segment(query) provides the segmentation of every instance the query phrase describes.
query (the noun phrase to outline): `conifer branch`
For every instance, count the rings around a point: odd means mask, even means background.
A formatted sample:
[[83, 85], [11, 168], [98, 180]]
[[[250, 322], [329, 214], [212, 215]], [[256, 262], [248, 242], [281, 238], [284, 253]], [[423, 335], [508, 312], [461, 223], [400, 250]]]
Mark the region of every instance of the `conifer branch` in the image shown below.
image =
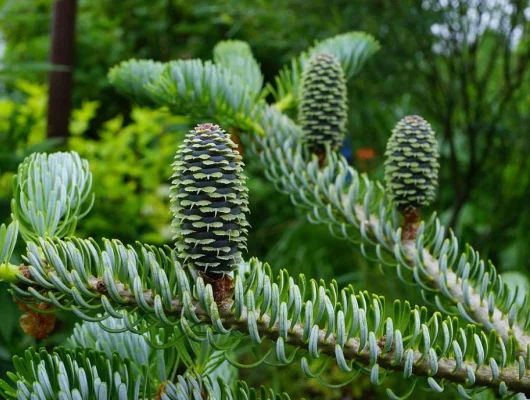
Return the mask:
[[[347, 372], [360, 368], [370, 371], [374, 385], [382, 378], [380, 368], [403, 372], [405, 379], [415, 376], [428, 377], [427, 382], [433, 390], [442, 390], [444, 381], [454, 382], [470, 390], [476, 387], [498, 388], [502, 394], [512, 391], [530, 394], [530, 377], [527, 373], [528, 361], [507, 351], [502, 340], [497, 340], [495, 331], [487, 337], [473, 326], [459, 329], [457, 318], [442, 318], [438, 312], [429, 317], [423, 309], [396, 302], [393, 317], [385, 317], [383, 298], [362, 292], [356, 294], [350, 287], [339, 290], [335, 284], [324, 286], [314, 281], [307, 282], [303, 276], [295, 280], [284, 271], [275, 279], [267, 267], [254, 260], [246, 267], [250, 274], [238, 273], [234, 280], [235, 291], [233, 299], [216, 304], [211, 286], [200, 277], [191, 276], [174, 260], [174, 253], [151, 247], [140, 247], [138, 251], [115, 242], [106, 241], [102, 252], [93, 241], [80, 240], [40, 240], [44, 261], [40, 257], [40, 249], [30, 243], [26, 267], [21, 267], [20, 283], [12, 286], [13, 293], [22, 302], [47, 302], [61, 309], [70, 310], [87, 321], [101, 320], [97, 313], [122, 318], [128, 330], [137, 330], [127, 315], [133, 310], [149, 320], [150, 326], [180, 324], [188, 336], [201, 341], [191, 326], [197, 323], [210, 325], [213, 332], [228, 334], [232, 329], [245, 334], [257, 345], [267, 338], [275, 342], [276, 356], [281, 363], [289, 363], [285, 345], [306, 350], [306, 357], [313, 359], [326, 355], [335, 359], [340, 369]], [[302, 368], [308, 375], [307, 362], [302, 359]]]
[[441, 301], [440, 295], [446, 298], [446, 304], [456, 306], [456, 311], [469, 321], [480, 325], [487, 331], [496, 330], [507, 345], [512, 335], [518, 341], [518, 354], [528, 360], [530, 341], [530, 312], [527, 295], [523, 305], [519, 306], [515, 303], [517, 289], [511, 290], [506, 287], [493, 265], [486, 266], [477, 253], [469, 246], [465, 253], [459, 254], [458, 239], [450, 232], [449, 238], [445, 238], [443, 226], [434, 216], [427, 222], [422, 222], [416, 239], [412, 242], [403, 242], [396, 212], [379, 183], [370, 181], [366, 176], [360, 176], [341, 155], [332, 154], [322, 169], [318, 160], [308, 161], [303, 152], [300, 128], [288, 118], [270, 107], [262, 115], [261, 123], [268, 135], [258, 140], [257, 149], [269, 178], [282, 193], [289, 194], [294, 204], [306, 209], [310, 222], [327, 224], [335, 235], [361, 245], [361, 250], [366, 257], [383, 265], [396, 266], [401, 278], [408, 274], [424, 293], [434, 295], [434, 303], [444, 312], [448, 311]]
[[[389, 350], [377, 360], [379, 366], [394, 371], [403, 372], [408, 378], [412, 374], [425, 377], [434, 377], [456, 383], [464, 384], [469, 382], [471, 370], [475, 385], [499, 389], [499, 383], [503, 382], [510, 391], [530, 395], [530, 375], [522, 373], [520, 365], [495, 370], [497, 366], [492, 368], [492, 364], [479, 366], [473, 361], [463, 361], [459, 364], [455, 359], [448, 358], [432, 359], [417, 350], [400, 359], [396, 355], [395, 350]], [[280, 332], [280, 322], [271, 323], [271, 316], [267, 314], [261, 314], [259, 310], [250, 310], [244, 305], [240, 315], [237, 319], [233, 311], [234, 303], [226, 303], [218, 309], [219, 321], [225, 329], [234, 329], [247, 335], [255, 334], [255, 330], [250, 327], [254, 320], [260, 337], [276, 341], [283, 337]], [[317, 333], [313, 334], [317, 342], [318, 351], [315, 355], [321, 353], [335, 358], [339, 352], [343, 353], [342, 357], [348, 362], [353, 361], [365, 366], [371, 365], [374, 351], [382, 355], [385, 346], [375, 342], [376, 347], [372, 348], [366, 345], [362, 346], [360, 339], [352, 338], [341, 346], [334, 333], [328, 333], [326, 329], [318, 329]], [[186, 307], [179, 298], [174, 298], [171, 303], [174, 311], [177, 315], [185, 312], [193, 312], [202, 323], [212, 324], [216, 321], [212, 319], [211, 313], [202, 308], [199, 300], [194, 300]], [[307, 328], [302, 324], [298, 323], [294, 324], [289, 319], [288, 324], [288, 333], [283, 339], [283, 343], [310, 351], [310, 345], [304, 338], [304, 332]], [[121, 297], [132, 307], [137, 307], [136, 295], [117, 282], [116, 286]], [[89, 278], [93, 294], [104, 295], [106, 291], [104, 279]], [[155, 301], [152, 291], [144, 291], [143, 298], [148, 305], [155, 306]]]
[[[469, 247], [460, 255], [458, 241], [452, 232], [445, 239], [445, 231], [439, 221], [433, 217], [430, 222], [421, 224], [415, 246], [418, 251], [406, 252], [397, 234], [399, 229], [396, 214], [379, 183], [360, 176], [346, 161], [342, 156], [333, 156], [321, 172], [317, 163], [310, 163], [302, 156], [300, 146], [300, 128], [274, 106], [268, 106], [261, 102], [252, 104], [245, 100], [243, 83], [234, 77], [221, 82], [221, 72], [207, 72], [208, 81], [199, 80], [192, 98], [200, 101], [200, 93], [206, 93], [207, 87], [220, 95], [208, 98], [206, 103], [195, 103], [197, 108], [221, 110], [237, 115], [241, 123], [231, 119], [237, 125], [250, 132], [267, 133], [260, 141], [259, 151], [269, 177], [284, 192], [290, 195], [297, 205], [305, 207], [312, 221], [327, 224], [338, 236], [362, 244], [361, 249], [367, 257], [385, 265], [398, 266], [398, 272], [402, 278], [408, 274], [424, 293], [431, 292], [431, 300], [444, 312], [458, 313], [468, 320], [478, 324], [487, 331], [496, 330], [506, 343], [513, 335], [517, 340], [519, 354], [527, 359], [529, 355], [528, 347], [530, 343], [530, 312], [528, 295], [522, 307], [515, 304], [516, 290], [508, 290], [494, 267], [483, 262], [476, 251]], [[177, 90], [198, 81], [189, 71], [198, 70], [183, 62], [172, 65], [173, 73], [150, 84], [153, 90], [168, 93], [157, 97], [160, 105], [182, 104], [189, 101], [189, 91]], [[235, 90], [235, 97], [238, 101], [224, 102], [231, 90]], [[113, 74], [115, 81], [123, 76], [117, 68]], [[287, 96], [293, 93], [289, 88], [283, 93]], [[349, 177], [353, 178], [351, 184], [346, 184]], [[250, 117], [254, 123], [244, 122]], [[458, 282], [460, 290], [453, 284]], [[447, 310], [448, 305], [455, 310]], [[288, 87], [297, 87], [298, 83]], [[428, 259], [428, 266], [423, 265]]]

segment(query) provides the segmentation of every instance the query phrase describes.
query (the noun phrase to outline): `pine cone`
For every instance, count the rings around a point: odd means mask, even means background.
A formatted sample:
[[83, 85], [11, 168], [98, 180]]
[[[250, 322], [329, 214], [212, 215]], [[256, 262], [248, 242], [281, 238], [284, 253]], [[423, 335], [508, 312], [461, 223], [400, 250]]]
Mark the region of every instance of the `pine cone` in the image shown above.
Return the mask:
[[439, 156], [435, 134], [429, 123], [419, 116], [406, 116], [396, 125], [388, 142], [385, 154], [385, 180], [388, 191], [398, 209], [402, 211], [413, 208], [418, 208], [429, 205], [435, 199], [435, 192], [438, 184]]
[[249, 224], [246, 220], [248, 210], [248, 190], [245, 184], [246, 178], [243, 174], [243, 162], [236, 145], [225, 131], [213, 124], [201, 124], [188, 133], [183, 143], [177, 152], [173, 166], [174, 172], [171, 191], [171, 207], [174, 217], [172, 225], [178, 249], [185, 261], [211, 279], [219, 279], [232, 270], [233, 266], [241, 260], [241, 250], [246, 248], [246, 236]]
[[336, 151], [341, 145], [344, 138], [347, 116], [347, 96], [345, 75], [339, 62], [332, 54], [320, 53], [313, 56], [309, 61], [304, 70], [301, 89], [301, 100], [299, 106], [299, 122], [302, 128], [306, 145], [311, 152], [317, 154], [324, 154], [326, 145], [330, 145], [331, 150]]

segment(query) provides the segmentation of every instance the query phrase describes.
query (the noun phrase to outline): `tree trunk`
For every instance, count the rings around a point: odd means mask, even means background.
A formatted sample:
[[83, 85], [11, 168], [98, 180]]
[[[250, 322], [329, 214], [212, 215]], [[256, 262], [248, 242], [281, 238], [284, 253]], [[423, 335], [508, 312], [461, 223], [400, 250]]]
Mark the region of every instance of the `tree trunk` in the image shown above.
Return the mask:
[[56, 0], [54, 5], [51, 38], [51, 55], [50, 59], [52, 66], [52, 70], [49, 75], [49, 90], [47, 124], [47, 138], [62, 138], [66, 139], [69, 134], [69, 119], [71, 111], [72, 95], [72, 77], [74, 60], [75, 40], [75, 28], [76, 0]]

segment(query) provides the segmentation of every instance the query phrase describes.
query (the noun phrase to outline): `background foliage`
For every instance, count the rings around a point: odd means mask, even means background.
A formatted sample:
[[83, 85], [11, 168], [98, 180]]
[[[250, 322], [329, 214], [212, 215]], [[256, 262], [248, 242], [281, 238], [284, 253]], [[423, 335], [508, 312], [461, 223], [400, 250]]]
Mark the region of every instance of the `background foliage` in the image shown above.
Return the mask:
[[[184, 132], [197, 122], [169, 115], [165, 110], [149, 110], [131, 106], [128, 100], [116, 93], [107, 80], [107, 69], [123, 60], [135, 57], [164, 61], [180, 58], [212, 59], [214, 45], [225, 38], [248, 41], [268, 83], [292, 57], [307, 49], [314, 41], [353, 29], [371, 33], [381, 44], [381, 49], [356, 79], [350, 81], [348, 134], [343, 152], [358, 169], [379, 180], [382, 176], [383, 151], [392, 126], [405, 114], [420, 114], [431, 123], [441, 143], [441, 181], [436, 208], [444, 221], [504, 271], [513, 271], [512, 279], [521, 280], [530, 268], [530, 214], [525, 210], [530, 189], [530, 140], [526, 130], [530, 116], [529, 77], [530, 45], [528, 4], [524, 1], [360, 1], [235, 0], [206, 1], [166, 0], [123, 0], [119, 8], [106, 0], [78, 1], [75, 83], [71, 136], [65, 144], [45, 140], [46, 78], [52, 1], [0, 0], [1, 36], [4, 48], [0, 73], [0, 219], [8, 220], [13, 171], [20, 160], [33, 151], [54, 148], [75, 150], [90, 161], [96, 195], [95, 207], [76, 232], [83, 236], [118, 238], [129, 244], [137, 240], [158, 244], [170, 242], [167, 189], [171, 160]], [[368, 264], [345, 244], [332, 238], [325, 227], [310, 225], [298, 211], [266, 181], [257, 163], [247, 154], [251, 207], [249, 253], [261, 257], [276, 268], [288, 268], [291, 274], [301, 273], [385, 294], [389, 299], [411, 297], [398, 285]], [[0, 287], [0, 306], [8, 310], [0, 331], [0, 358], [7, 367], [11, 355], [30, 345], [31, 339], [17, 340], [17, 310]], [[71, 328], [73, 316], [62, 315], [63, 325], [44, 344], [61, 342]], [[377, 396], [369, 386], [363, 396]], [[283, 382], [272, 382], [280, 387], [289, 380], [287, 372]], [[301, 386], [300, 391], [317, 390]], [[243, 138], [242, 149], [249, 145]]]

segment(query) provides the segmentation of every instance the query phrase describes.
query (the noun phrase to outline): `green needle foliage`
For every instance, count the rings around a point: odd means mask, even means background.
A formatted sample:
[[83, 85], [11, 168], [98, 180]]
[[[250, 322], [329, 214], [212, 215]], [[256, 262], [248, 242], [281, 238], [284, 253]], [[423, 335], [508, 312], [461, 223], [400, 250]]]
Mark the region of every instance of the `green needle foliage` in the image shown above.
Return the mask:
[[18, 223], [17, 222], [10, 224], [7, 228], [5, 224], [0, 225], [0, 281], [14, 282], [17, 281], [17, 276], [19, 272], [19, 268], [9, 263], [15, 247], [18, 234]]
[[181, 253], [185, 263], [188, 263], [212, 279], [217, 279], [230, 272], [234, 266], [241, 261], [241, 250], [245, 248], [248, 225], [246, 218], [248, 211], [248, 190], [245, 184], [242, 159], [235, 144], [227, 133], [216, 125], [210, 124], [200, 124], [188, 134], [175, 157], [173, 183], [170, 196], [173, 213], [175, 217], [172, 225], [178, 249]]
[[434, 200], [438, 179], [438, 146], [434, 132], [429, 123], [419, 116], [407, 116], [398, 122], [387, 144], [385, 166], [385, 182], [391, 198], [396, 207], [402, 210], [427, 206]]
[[14, 181], [14, 197], [12, 201], [12, 211], [13, 219], [19, 221], [20, 230], [24, 238], [28, 240], [34, 240], [38, 237], [59, 236], [69, 236], [73, 234], [78, 220], [89, 212], [95, 197], [91, 192], [92, 176], [88, 168], [88, 162], [81, 159], [77, 153], [71, 153], [56, 153], [49, 155], [42, 153], [35, 153], [26, 158], [20, 165]]
[[327, 145], [334, 152], [340, 147], [344, 139], [345, 128], [347, 116], [346, 82], [341, 65], [335, 57], [326, 53], [318, 53], [312, 57], [306, 67], [303, 76], [298, 119], [303, 131], [306, 144], [310, 151], [317, 154], [324, 154]]
[[33, 349], [28, 350], [23, 357], [15, 357], [14, 362], [17, 373], [10, 374], [10, 379], [17, 384], [14, 388], [4, 381], [0, 381], [0, 393], [6, 399], [31, 400], [35, 399], [52, 400], [65, 400], [69, 399], [80, 400], [120, 400], [143, 399], [147, 392], [153, 397], [163, 400], [204, 400], [243, 400], [290, 399], [287, 395], [277, 394], [262, 387], [258, 392], [250, 388], [243, 382], [236, 382], [232, 389], [221, 379], [202, 378], [192, 375], [175, 377], [173, 381], [169, 380], [163, 381], [158, 388], [152, 387], [144, 372], [140, 373], [135, 372], [129, 359], [121, 359], [119, 353], [114, 353], [110, 356], [103, 352], [81, 348], [67, 349], [58, 347], [50, 355], [44, 348], [37, 351]]
[[257, 94], [261, 91], [263, 84], [263, 77], [259, 66], [253, 56], [249, 45], [245, 42], [233, 40], [220, 42], [216, 45], [213, 51], [214, 59], [215, 63], [229, 70], [236, 72], [252, 91]]
[[117, 353], [109, 358], [105, 353], [79, 348], [71, 350], [61, 348], [57, 348], [52, 354], [48, 354], [45, 348], [38, 351], [29, 348], [24, 357], [14, 357], [16, 373], [9, 376], [16, 384], [16, 388], [11, 387], [5, 382], [0, 383], [0, 393], [7, 399], [87, 399], [107, 400], [116, 399], [124, 400], [139, 397], [142, 380], [142, 375], [134, 374], [129, 361], [120, 359]]
[[[262, 364], [286, 365], [297, 362], [305, 375], [331, 387], [351, 384], [362, 373], [374, 386], [385, 385], [388, 374], [399, 374], [410, 387], [402, 397], [388, 386], [385, 391], [392, 400], [413, 396], [417, 388], [439, 394], [449, 385], [465, 399], [489, 389], [506, 398], [530, 394], [530, 312], [527, 295], [519, 302], [519, 288], [509, 289], [492, 263], [485, 263], [471, 246], [463, 247], [451, 231], [448, 236], [436, 215], [420, 223], [414, 239], [402, 240], [398, 209], [425, 205], [433, 196], [438, 165], [434, 135], [427, 123], [418, 117], [406, 117], [398, 126], [389, 145], [387, 168], [389, 189], [358, 174], [341, 155], [331, 152], [323, 159], [306, 155], [303, 129], [282, 112], [298, 102], [300, 87], [298, 77], [277, 88], [278, 102], [269, 106], [249, 82], [250, 73], [236, 75], [241, 62], [229, 62], [230, 55], [248, 59], [250, 52], [239, 44], [230, 43], [216, 47], [216, 64], [194, 60], [156, 64], [146, 61], [130, 61], [113, 68], [110, 77], [123, 93], [156, 106], [166, 106], [176, 112], [204, 116], [253, 136], [254, 148], [266, 176], [299, 207], [305, 211], [311, 222], [329, 225], [331, 234], [360, 246], [363, 257], [396, 273], [400, 280], [421, 293], [432, 310], [397, 300], [388, 308], [384, 297], [331, 282], [316, 281], [282, 271], [274, 275], [270, 266], [256, 259], [240, 260], [239, 252], [245, 244], [247, 200], [241, 159], [229, 137], [217, 124], [201, 124], [189, 133], [176, 158], [171, 195], [177, 246], [160, 248], [139, 243], [127, 246], [116, 240], [97, 241], [62, 235], [67, 229], [41, 229], [23, 212], [13, 213], [18, 220], [0, 230], [1, 261], [0, 278], [11, 280], [11, 294], [30, 310], [57, 309], [72, 312], [83, 321], [69, 341], [72, 349], [28, 350], [24, 358], [15, 358], [15, 372], [8, 376], [12, 383], [0, 382], [0, 394], [7, 398], [67, 399], [72, 398], [234, 399], [289, 398], [266, 389], [254, 390], [236, 379], [237, 369]], [[66, 216], [80, 216], [79, 207], [88, 178], [81, 180], [78, 191], [66, 191], [79, 176], [73, 166], [60, 179], [68, 196], [58, 196], [54, 184], [39, 185], [42, 175], [26, 173], [27, 166], [18, 174], [28, 195], [14, 197], [14, 208], [30, 212], [18, 203], [36, 202], [40, 221], [56, 221], [55, 210], [67, 209]], [[361, 33], [350, 33], [322, 42], [293, 62], [303, 75], [311, 55], [326, 52], [336, 57], [349, 80], [377, 47], [375, 40]], [[21, 224], [27, 250], [19, 267], [8, 263]], [[35, 171], [48, 171], [50, 157], [39, 156], [23, 161]], [[328, 384], [322, 377], [331, 360], [342, 374], [338, 383]], [[248, 356], [250, 347], [257, 360], [246, 366], [236, 357], [243, 352]], [[215, 286], [227, 279], [228, 289], [222, 299], [217, 298]]]
[[[114, 84], [118, 90], [134, 99], [138, 103], [142, 105], [154, 105], [156, 102], [153, 95], [144, 90], [144, 86], [161, 73], [164, 69], [164, 64], [150, 60], [144, 60], [146, 61], [124, 63], [120, 64], [120, 73], [114, 73], [118, 70], [115, 68], [109, 72], [109, 78]], [[134, 82], [133, 86], [130, 84]]]

